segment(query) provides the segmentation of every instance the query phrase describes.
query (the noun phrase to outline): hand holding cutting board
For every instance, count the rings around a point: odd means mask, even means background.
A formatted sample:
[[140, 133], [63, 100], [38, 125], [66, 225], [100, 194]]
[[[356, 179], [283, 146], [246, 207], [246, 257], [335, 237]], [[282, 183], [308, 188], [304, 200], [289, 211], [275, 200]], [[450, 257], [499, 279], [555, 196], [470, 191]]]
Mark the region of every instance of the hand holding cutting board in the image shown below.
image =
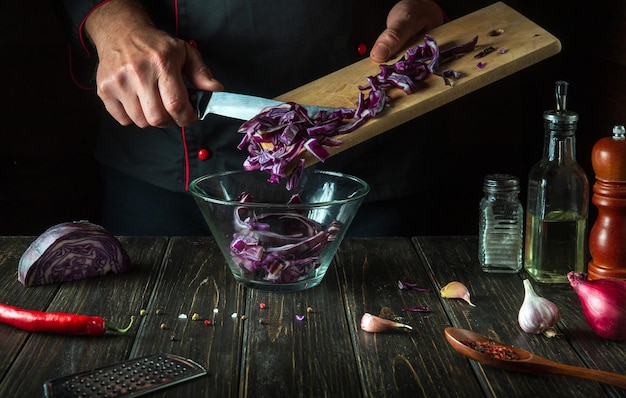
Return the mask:
[[[561, 44], [557, 38], [521, 14], [503, 3], [499, 2], [434, 29], [429, 33], [436, 41], [441, 49], [460, 44], [478, 36], [476, 53], [490, 47], [497, 50], [479, 59], [474, 58], [474, 53], [467, 54], [449, 63], [446, 68], [461, 72], [462, 76], [448, 87], [439, 76], [432, 76], [424, 82], [424, 87], [410, 96], [398, 89], [389, 90], [387, 94], [392, 98], [391, 105], [382, 113], [350, 133], [336, 137], [342, 141], [343, 145], [327, 148], [331, 155], [339, 153], [421, 115], [543, 60], [560, 52]], [[340, 107], [355, 108], [359, 93], [358, 86], [366, 84], [366, 77], [379, 74], [379, 66], [367, 58], [277, 97], [278, 101], [301, 103], [336, 108]], [[308, 167], [320, 160], [304, 150], [301, 155]]]

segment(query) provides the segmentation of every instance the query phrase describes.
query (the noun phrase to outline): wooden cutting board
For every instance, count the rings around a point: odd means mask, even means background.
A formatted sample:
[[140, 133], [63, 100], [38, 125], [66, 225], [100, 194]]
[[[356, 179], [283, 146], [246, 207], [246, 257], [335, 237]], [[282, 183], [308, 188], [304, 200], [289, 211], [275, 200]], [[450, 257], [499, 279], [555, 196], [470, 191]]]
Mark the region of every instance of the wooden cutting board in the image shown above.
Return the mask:
[[[561, 44], [557, 38], [506, 4], [499, 2], [440, 26], [428, 32], [437, 42], [441, 49], [467, 42], [478, 35], [478, 41], [475, 51], [463, 55], [458, 59], [446, 64], [445, 68], [460, 71], [464, 75], [457, 80], [451, 79], [453, 85], [447, 87], [440, 76], [431, 76], [426, 80], [423, 88], [408, 96], [398, 89], [387, 92], [393, 99], [390, 107], [351, 133], [336, 137], [344, 142], [341, 146], [328, 149], [332, 156], [465, 95], [541, 61], [560, 52]], [[331, 107], [356, 107], [359, 91], [358, 86], [366, 84], [366, 77], [379, 74], [379, 66], [368, 58], [353, 64], [277, 97], [276, 100]], [[495, 51], [479, 59], [474, 58], [475, 54], [490, 46], [495, 47]], [[319, 162], [317, 158], [305, 151], [306, 166]], [[411, 45], [423, 43], [423, 37]], [[484, 65], [482, 69], [477, 66], [480, 61]]]

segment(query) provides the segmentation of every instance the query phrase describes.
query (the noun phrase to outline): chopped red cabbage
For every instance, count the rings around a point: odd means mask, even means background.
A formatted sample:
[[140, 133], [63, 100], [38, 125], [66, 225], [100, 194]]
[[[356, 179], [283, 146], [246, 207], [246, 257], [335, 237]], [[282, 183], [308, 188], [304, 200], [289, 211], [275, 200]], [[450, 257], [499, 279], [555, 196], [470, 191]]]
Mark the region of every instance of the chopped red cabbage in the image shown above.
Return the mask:
[[[242, 206], [237, 207], [234, 212], [234, 223], [236, 231], [230, 244], [230, 253], [235, 263], [240, 267], [242, 274], [249, 278], [277, 283], [291, 283], [307, 277], [320, 266], [320, 251], [328, 242], [333, 241], [342, 227], [341, 223], [337, 221], [332, 222], [328, 228], [324, 228], [321, 224], [302, 215], [295, 213], [277, 213], [257, 214], [255, 210], [245, 206], [245, 202], [251, 200], [250, 196], [244, 193], [240, 196], [242, 200]], [[299, 196], [294, 194], [288, 203], [301, 203]]]
[[245, 135], [237, 148], [241, 150], [247, 149], [248, 156], [243, 165], [245, 171], [259, 170], [269, 173], [268, 182], [277, 183], [287, 177], [286, 189], [290, 190], [296, 185], [302, 173], [304, 164], [301, 160], [294, 164], [295, 159], [304, 148], [323, 162], [331, 155], [325, 148], [343, 144], [335, 136], [350, 133], [371, 118], [375, 117], [387, 107], [391, 101], [386, 91], [392, 88], [399, 88], [409, 95], [417, 89], [417, 82], [427, 79], [432, 74], [441, 75], [446, 85], [451, 85], [449, 78], [457, 79], [461, 77], [461, 73], [448, 69], [440, 71], [440, 65], [457, 58], [459, 54], [474, 50], [478, 36], [466, 43], [441, 50], [432, 36], [426, 34], [424, 43], [408, 49], [404, 57], [393, 64], [381, 64], [379, 75], [367, 77], [367, 84], [358, 87], [360, 91], [356, 108], [336, 108], [332, 112], [322, 111], [314, 115], [309, 115], [301, 105], [291, 102], [267, 108], [252, 119], [242, 124], [238, 131]]
[[[302, 215], [291, 213], [277, 213], [257, 214], [255, 210], [242, 205], [236, 208], [234, 214], [234, 222], [236, 231], [230, 244], [230, 252], [234, 261], [240, 268], [243, 274], [254, 279], [270, 281], [276, 283], [291, 283], [307, 277], [312, 272], [320, 266], [320, 250], [329, 242], [334, 240], [341, 228], [341, 223], [334, 220], [326, 230], [321, 224]], [[299, 195], [294, 195], [288, 203], [300, 203]], [[250, 196], [244, 193], [240, 196], [243, 202], [250, 200]]]

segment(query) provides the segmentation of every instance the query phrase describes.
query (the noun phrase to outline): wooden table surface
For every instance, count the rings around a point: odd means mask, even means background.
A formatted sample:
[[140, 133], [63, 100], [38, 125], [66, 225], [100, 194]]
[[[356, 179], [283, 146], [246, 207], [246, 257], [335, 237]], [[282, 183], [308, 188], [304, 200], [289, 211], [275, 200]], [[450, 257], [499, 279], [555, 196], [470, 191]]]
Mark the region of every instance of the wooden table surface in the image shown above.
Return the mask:
[[[453, 237], [377, 238], [346, 238], [322, 284], [303, 292], [283, 294], [249, 290], [236, 284], [212, 238], [119, 237], [134, 263], [132, 272], [67, 283], [25, 288], [16, 280], [19, 258], [35, 237], [0, 237], [0, 302], [24, 308], [104, 316], [111, 324], [122, 325], [144, 308], [147, 312], [126, 335], [112, 333], [99, 337], [28, 333], [0, 323], [0, 397], [41, 397], [45, 380], [161, 352], [176, 354], [194, 360], [207, 368], [208, 375], [155, 393], [165, 397], [501, 397], [626, 397], [626, 390], [566, 376], [532, 375], [485, 367], [456, 353], [444, 338], [444, 328], [451, 325], [470, 329], [555, 361], [626, 374], [626, 343], [597, 338], [584, 320], [578, 298], [568, 285], [535, 285], [537, 293], [555, 302], [563, 315], [557, 326], [562, 336], [554, 338], [526, 334], [517, 325], [517, 313], [522, 302], [524, 274], [485, 274], [478, 265], [476, 236]], [[360, 318], [365, 313], [394, 314], [413, 327], [412, 331], [371, 334], [360, 330]], [[461, 300], [440, 298], [439, 289], [453, 279], [468, 285], [475, 308]], [[396, 282], [401, 278], [431, 289], [427, 292], [400, 290]], [[418, 305], [431, 307], [431, 313], [405, 313], [402, 308]], [[213, 325], [205, 325], [204, 319], [213, 320], [214, 308], [218, 310]], [[194, 312], [200, 315], [198, 322], [189, 319]], [[189, 316], [186, 320], [178, 318], [181, 313]]]

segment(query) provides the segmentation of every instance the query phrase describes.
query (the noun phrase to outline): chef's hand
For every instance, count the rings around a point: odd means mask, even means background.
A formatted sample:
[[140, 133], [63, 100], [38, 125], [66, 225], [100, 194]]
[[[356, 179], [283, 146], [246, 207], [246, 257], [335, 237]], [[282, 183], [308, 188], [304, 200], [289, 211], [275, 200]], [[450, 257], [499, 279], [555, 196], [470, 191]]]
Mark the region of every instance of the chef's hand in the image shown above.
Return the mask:
[[402, 0], [395, 4], [387, 16], [387, 29], [381, 33], [371, 50], [370, 57], [375, 63], [384, 63], [395, 57], [408, 43], [412, 39], [416, 36], [444, 23], [445, 19], [445, 15], [439, 6], [433, 0]]
[[197, 121], [197, 114], [190, 103], [183, 76], [197, 88], [210, 91], [223, 91], [223, 85], [213, 78], [210, 70], [204, 63], [198, 51], [188, 43], [172, 37], [165, 32], [155, 28], [148, 16], [135, 0], [118, 0], [105, 3], [95, 10], [86, 21], [85, 29], [97, 50], [99, 59], [96, 77], [97, 92], [109, 113], [122, 125], [129, 125], [133, 123], [142, 128], [150, 126], [164, 127], [175, 124], [185, 126]]

